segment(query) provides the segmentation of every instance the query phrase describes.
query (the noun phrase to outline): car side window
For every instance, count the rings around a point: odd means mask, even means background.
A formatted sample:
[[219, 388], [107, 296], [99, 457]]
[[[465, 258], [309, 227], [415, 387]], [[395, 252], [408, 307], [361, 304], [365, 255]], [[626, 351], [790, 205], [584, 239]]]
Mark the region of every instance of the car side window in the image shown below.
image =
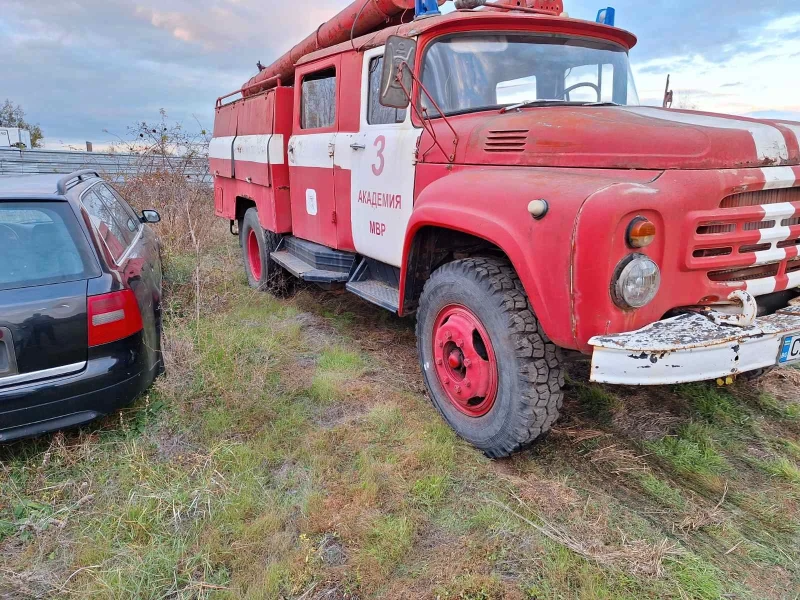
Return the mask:
[[380, 89], [383, 65], [383, 56], [379, 56], [371, 59], [369, 64], [368, 99], [367, 120], [368, 124], [393, 124], [405, 122], [406, 113], [406, 109], [399, 109], [391, 107], [387, 107], [380, 104]]
[[91, 220], [94, 227], [106, 245], [114, 260], [119, 260], [136, 237], [136, 230], [132, 231], [128, 225], [129, 215], [106, 186], [100, 184], [94, 186], [82, 196], [81, 201]]
[[143, 226], [138, 216], [124, 198], [112, 187], [107, 185], [102, 188], [111, 193], [114, 197], [119, 205], [127, 215], [127, 219], [125, 223], [127, 227], [131, 232], [138, 233], [139, 229]]
[[334, 68], [331, 68], [307, 75], [302, 79], [301, 96], [301, 129], [309, 129], [326, 128], [335, 125], [336, 103], [336, 72]]

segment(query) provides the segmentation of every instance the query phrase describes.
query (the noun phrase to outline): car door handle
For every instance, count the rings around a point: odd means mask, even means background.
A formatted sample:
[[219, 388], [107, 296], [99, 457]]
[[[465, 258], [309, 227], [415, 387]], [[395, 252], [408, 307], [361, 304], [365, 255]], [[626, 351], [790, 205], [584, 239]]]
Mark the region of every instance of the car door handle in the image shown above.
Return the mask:
[[363, 150], [367, 147], [365, 145], [360, 143], [355, 142], [349, 145], [354, 150]]

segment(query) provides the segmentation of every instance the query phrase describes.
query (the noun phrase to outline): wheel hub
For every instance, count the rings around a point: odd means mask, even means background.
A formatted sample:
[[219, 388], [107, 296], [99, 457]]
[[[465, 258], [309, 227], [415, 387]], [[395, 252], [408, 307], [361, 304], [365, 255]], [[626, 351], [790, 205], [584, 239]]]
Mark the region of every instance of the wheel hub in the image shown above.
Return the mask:
[[247, 243], [247, 254], [250, 271], [253, 277], [256, 281], [260, 281], [262, 273], [261, 257], [258, 239], [254, 230], [252, 229], [248, 232]]
[[436, 373], [444, 391], [453, 405], [461, 412], [473, 417], [485, 416], [493, 406], [496, 398], [498, 381], [498, 372], [494, 352], [486, 330], [476, 315], [466, 307], [459, 305], [449, 305], [440, 312], [434, 325], [433, 338], [435, 366]]

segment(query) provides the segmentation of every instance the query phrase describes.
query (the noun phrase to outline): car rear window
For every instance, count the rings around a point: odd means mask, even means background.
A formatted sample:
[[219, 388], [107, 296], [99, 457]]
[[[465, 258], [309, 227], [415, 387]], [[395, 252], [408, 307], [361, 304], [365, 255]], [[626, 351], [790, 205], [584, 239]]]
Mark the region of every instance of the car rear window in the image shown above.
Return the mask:
[[26, 287], [86, 279], [100, 275], [99, 268], [77, 219], [68, 204], [64, 202], [0, 202], [0, 290]]

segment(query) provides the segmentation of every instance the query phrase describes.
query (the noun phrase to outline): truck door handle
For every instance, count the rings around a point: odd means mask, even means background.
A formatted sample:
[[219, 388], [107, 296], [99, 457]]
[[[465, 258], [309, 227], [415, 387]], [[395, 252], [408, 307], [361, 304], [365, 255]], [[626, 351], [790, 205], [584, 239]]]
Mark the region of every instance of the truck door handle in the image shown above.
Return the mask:
[[367, 147], [365, 145], [360, 143], [355, 142], [349, 145], [354, 150], [363, 150]]

